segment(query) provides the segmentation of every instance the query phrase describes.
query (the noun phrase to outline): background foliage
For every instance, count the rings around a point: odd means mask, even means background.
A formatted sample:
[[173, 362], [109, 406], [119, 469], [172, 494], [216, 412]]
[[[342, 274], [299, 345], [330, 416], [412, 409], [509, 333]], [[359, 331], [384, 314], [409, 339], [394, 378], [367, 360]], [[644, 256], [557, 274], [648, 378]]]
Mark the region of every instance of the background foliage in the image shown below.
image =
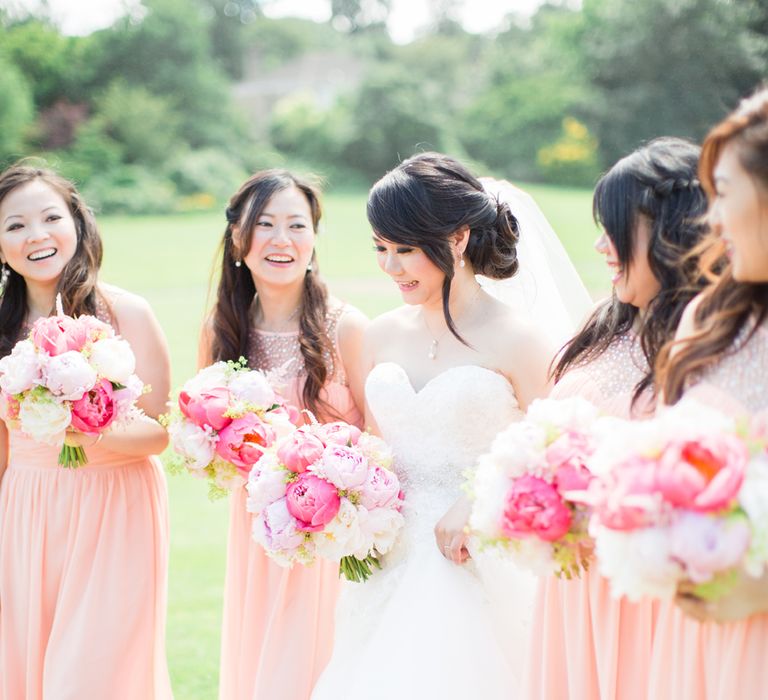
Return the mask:
[[[113, 26], [84, 37], [64, 36], [47, 18], [0, 11], [0, 165], [32, 153], [46, 155], [80, 183], [93, 205], [106, 212], [153, 213], [198, 209], [222, 201], [247, 171], [267, 165], [293, 165], [325, 173], [332, 186], [364, 186], [415, 150], [442, 149], [474, 162], [478, 168], [515, 179], [589, 187], [601, 171], [645, 140], [664, 133], [699, 140], [707, 129], [765, 77], [768, 67], [768, 10], [761, 0], [585, 0], [577, 10], [561, 2], [546, 2], [528, 22], [511, 20], [488, 35], [469, 34], [451, 18], [451, 1], [433, 2], [434, 21], [417, 39], [406, 45], [393, 44], [385, 29], [390, 0], [330, 0], [330, 22], [265, 18], [259, 0], [144, 0], [144, 12], [117, 20]], [[350, 72], [339, 79], [321, 72], [302, 77], [314, 61], [335, 57]], [[249, 105], [237, 96], [255, 80], [259, 85], [257, 103]]]

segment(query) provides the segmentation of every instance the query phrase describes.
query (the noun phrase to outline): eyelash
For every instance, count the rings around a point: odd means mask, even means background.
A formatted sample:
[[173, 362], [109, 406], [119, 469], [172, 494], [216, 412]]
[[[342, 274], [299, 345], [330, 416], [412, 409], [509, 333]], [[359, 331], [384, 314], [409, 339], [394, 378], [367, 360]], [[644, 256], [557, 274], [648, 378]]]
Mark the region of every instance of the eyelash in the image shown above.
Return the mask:
[[[413, 252], [414, 248], [398, 248], [395, 252], [400, 255], [409, 253]], [[374, 245], [373, 248], [376, 252], [381, 253], [386, 252], [386, 248], [378, 245]]]
[[[6, 230], [8, 232], [17, 231], [24, 226], [20, 223], [14, 223], [9, 226]], [[63, 217], [53, 214], [46, 217], [46, 222], [54, 222], [59, 220]]]

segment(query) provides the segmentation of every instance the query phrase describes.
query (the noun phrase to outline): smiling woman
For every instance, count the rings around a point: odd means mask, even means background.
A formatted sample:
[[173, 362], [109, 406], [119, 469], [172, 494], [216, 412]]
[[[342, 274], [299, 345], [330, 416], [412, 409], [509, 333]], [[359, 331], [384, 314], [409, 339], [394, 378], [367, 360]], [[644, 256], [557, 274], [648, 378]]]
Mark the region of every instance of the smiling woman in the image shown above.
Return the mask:
[[[5, 411], [0, 422], [0, 697], [39, 700], [44, 697], [95, 697], [164, 699], [171, 697], [164, 645], [165, 605], [168, 536], [165, 480], [155, 455], [167, 445], [166, 433], [154, 418], [165, 409], [170, 381], [169, 363], [164, 337], [147, 303], [134, 295], [97, 281], [103, 248], [95, 220], [72, 184], [50, 171], [17, 164], [0, 174], [0, 259], [3, 269], [0, 297], [0, 356], [6, 356], [33, 322], [51, 315], [58, 293], [67, 315], [91, 314], [112, 325], [131, 346], [136, 359], [136, 374], [153, 389], [137, 402], [145, 413], [119, 429], [111, 427], [97, 436], [68, 429], [66, 440], [70, 446], [88, 447], [89, 463], [75, 470], [57, 466], [58, 445], [41, 444], [5, 423]], [[98, 648], [99, 664], [89, 663]]]
[[[311, 183], [284, 170], [266, 170], [251, 176], [231, 199], [226, 212], [227, 223], [222, 242], [221, 272], [216, 304], [202, 334], [199, 361], [202, 366], [213, 360], [235, 360], [245, 356], [251, 366], [272, 373], [289, 403], [314, 413], [321, 421], [341, 420], [362, 425], [359, 351], [366, 319], [360, 312], [329, 295], [319, 273], [315, 245], [321, 210], [319, 193]], [[296, 566], [288, 570], [275, 563], [251, 537], [252, 516], [246, 510], [246, 492], [243, 487], [232, 493], [224, 602], [219, 696], [223, 699], [306, 698], [328, 659], [333, 633], [333, 618], [339, 583], [337, 564], [317, 561], [312, 567]]]

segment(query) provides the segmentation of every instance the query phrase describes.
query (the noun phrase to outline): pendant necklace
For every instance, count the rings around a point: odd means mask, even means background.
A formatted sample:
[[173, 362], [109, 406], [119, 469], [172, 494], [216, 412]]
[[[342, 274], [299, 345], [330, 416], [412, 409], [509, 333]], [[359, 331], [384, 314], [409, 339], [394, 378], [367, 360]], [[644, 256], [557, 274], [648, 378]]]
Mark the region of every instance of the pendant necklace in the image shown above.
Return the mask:
[[[427, 356], [432, 361], [436, 360], [438, 351], [439, 343], [450, 329], [447, 327], [436, 337], [432, 332], [427, 321], [426, 315], [422, 312], [424, 323], [428, 333], [432, 337]], [[482, 287], [478, 285], [477, 289], [474, 295], [467, 305], [457, 317], [454, 321], [454, 324], [464, 316], [474, 304]]]

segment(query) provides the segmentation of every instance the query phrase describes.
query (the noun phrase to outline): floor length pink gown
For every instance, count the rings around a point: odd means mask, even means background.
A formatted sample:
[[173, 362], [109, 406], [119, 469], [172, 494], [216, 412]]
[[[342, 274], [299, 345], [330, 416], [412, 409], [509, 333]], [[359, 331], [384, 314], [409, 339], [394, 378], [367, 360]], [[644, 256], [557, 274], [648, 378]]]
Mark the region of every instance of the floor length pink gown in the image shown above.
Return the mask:
[[[530, 699], [569, 700], [639, 700], [646, 697], [648, 672], [658, 605], [650, 602], [632, 603], [624, 599], [617, 600], [611, 596], [608, 581], [600, 576], [595, 563], [590, 570], [571, 580], [550, 577], [539, 579], [531, 631], [531, 641], [522, 697]], [[580, 396], [592, 402], [605, 414], [625, 418], [647, 415], [651, 409], [650, 402], [641, 398], [633, 410], [631, 405], [634, 388], [646, 371], [647, 365], [634, 333], [619, 338], [604, 354], [593, 361], [570, 370], [556, 385], [550, 396], [554, 398]]]
[[[756, 615], [741, 621], [719, 624], [711, 621], [702, 623], [686, 616], [672, 603], [665, 603], [661, 607], [650, 672], [648, 698], [655, 700], [750, 700], [768, 697], [768, 613]], [[768, 410], [768, 330], [764, 325], [747, 341], [748, 329], [744, 329], [734, 344], [734, 352], [724, 357], [687, 390], [685, 395], [737, 416], [753, 414]]]
[[[244, 488], [233, 493], [231, 500], [223, 617], [219, 696], [221, 700], [304, 700], [310, 696], [314, 684], [330, 658], [333, 645], [334, 614], [340, 587], [338, 564], [319, 560], [311, 566], [295, 566], [289, 569], [274, 563], [250, 537], [252, 516], [245, 509], [247, 492]], [[301, 390], [303, 386], [303, 368], [297, 332], [273, 333], [254, 331], [257, 336], [250, 362], [251, 366], [271, 371], [282, 368], [287, 381], [286, 398], [295, 405], [301, 406]], [[354, 402], [336, 350], [334, 356], [326, 359], [334, 368], [324, 389], [323, 397], [346, 421], [362, 427], [363, 419]], [[335, 307], [328, 313], [327, 332], [338, 349], [337, 327], [339, 319], [350, 307]]]
[[0, 697], [4, 700], [83, 700], [87, 699], [132, 700], [158, 700], [172, 697], [165, 655], [165, 619], [167, 582], [168, 528], [167, 497], [164, 475], [158, 459], [127, 457], [96, 446], [87, 449], [88, 465], [68, 470], [57, 465], [58, 449], [36, 443], [17, 432], [10, 432], [10, 461], [0, 487]]

